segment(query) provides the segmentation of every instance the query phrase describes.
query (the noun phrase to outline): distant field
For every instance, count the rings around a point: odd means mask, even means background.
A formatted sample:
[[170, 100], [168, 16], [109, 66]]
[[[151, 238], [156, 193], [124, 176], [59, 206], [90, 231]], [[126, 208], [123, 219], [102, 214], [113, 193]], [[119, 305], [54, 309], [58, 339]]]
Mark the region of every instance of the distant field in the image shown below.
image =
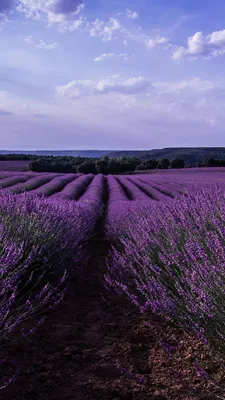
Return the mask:
[[17, 171], [19, 172], [28, 171], [29, 167], [28, 169], [29, 163], [31, 161], [23, 160], [10, 161], [12, 160], [8, 161], [0, 161], [0, 171]]

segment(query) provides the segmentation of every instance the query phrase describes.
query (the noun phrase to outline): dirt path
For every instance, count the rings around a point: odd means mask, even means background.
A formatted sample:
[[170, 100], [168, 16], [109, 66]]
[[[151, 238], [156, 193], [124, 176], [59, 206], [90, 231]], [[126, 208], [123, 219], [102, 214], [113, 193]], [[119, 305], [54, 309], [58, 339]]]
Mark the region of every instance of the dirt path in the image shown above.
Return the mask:
[[[184, 336], [182, 332], [163, 323], [155, 318], [145, 319], [130, 304], [126, 304], [126, 300], [106, 291], [102, 283], [103, 275], [105, 271], [105, 257], [107, 253], [107, 244], [101, 239], [92, 240], [93, 254], [84, 278], [78, 283], [72, 283], [70, 288], [59, 308], [51, 313], [46, 324], [35, 335], [31, 343], [24, 343], [10, 350], [10, 357], [15, 360], [17, 365], [22, 365], [21, 373], [16, 382], [0, 393], [0, 399], [9, 400], [105, 400], [156, 400], [215, 399], [215, 396], [207, 396], [204, 387], [208, 386], [195, 373], [190, 357], [192, 349], [199, 355], [202, 349], [201, 344], [194, 342], [191, 338], [184, 341]], [[171, 360], [162, 345], [163, 340], [171, 345], [179, 347], [174, 353]]]

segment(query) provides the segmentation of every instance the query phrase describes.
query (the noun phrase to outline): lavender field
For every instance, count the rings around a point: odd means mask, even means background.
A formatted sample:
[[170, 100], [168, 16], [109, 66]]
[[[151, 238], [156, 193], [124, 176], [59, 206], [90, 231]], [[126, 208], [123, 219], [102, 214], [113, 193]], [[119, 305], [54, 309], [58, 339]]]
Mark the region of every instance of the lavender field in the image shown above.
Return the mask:
[[34, 196], [44, 196], [54, 199], [82, 201], [93, 201], [92, 197], [101, 202], [104, 196], [104, 202], [106, 207], [113, 201], [141, 201], [178, 199], [188, 191], [217, 185], [222, 191], [225, 187], [225, 168], [192, 168], [194, 169], [170, 170], [166, 170], [156, 174], [144, 174], [115, 176], [113, 175], [104, 176], [100, 174], [97, 176], [90, 174], [85, 175], [79, 174], [45, 173], [9, 171], [0, 171], [0, 187], [1, 193], [20, 194], [26, 192]]
[[18, 160], [12, 161], [14, 160], [11, 160], [7, 161], [0, 161], [0, 171], [13, 171], [17, 172], [28, 171], [29, 169], [29, 161], [23, 160]]
[[[75, 315], [81, 307], [82, 324], [80, 328], [84, 336], [76, 341], [77, 352], [89, 350], [94, 346], [95, 352], [88, 362], [87, 378], [92, 385], [100, 384], [102, 375], [93, 375], [91, 371], [101, 369], [104, 362], [115, 365], [113, 385], [120, 386], [127, 378], [135, 393], [135, 386], [142, 384], [143, 396], [153, 396], [158, 388], [153, 368], [163, 363], [157, 350], [159, 345], [165, 350], [164, 358], [168, 364], [175, 352], [181, 351], [180, 372], [187, 369], [186, 360], [191, 363], [190, 372], [185, 377], [183, 386], [178, 391], [174, 377], [166, 378], [162, 367], [156, 376], [172, 381], [163, 399], [191, 399], [190, 385], [202, 396], [207, 387], [214, 397], [223, 392], [225, 351], [224, 341], [225, 227], [224, 193], [225, 187], [225, 168], [193, 169], [163, 171], [159, 174], [141, 174], [126, 176], [40, 173], [0, 171], [0, 227], [1, 231], [0, 254], [0, 343], [6, 343], [0, 347], [1, 390], [10, 397], [20, 381], [18, 358], [15, 367], [9, 366], [8, 353], [13, 357], [6, 346], [15, 341], [32, 340], [45, 325], [49, 311], [59, 312], [61, 322], [65, 317], [59, 311], [73, 284], [73, 296], [77, 296], [70, 304]], [[131, 345], [130, 328], [132, 332], [136, 323], [142, 333], [137, 341], [141, 346], [145, 346], [143, 337], [153, 335], [152, 341], [142, 355], [133, 354], [132, 358], [121, 348], [120, 335], [126, 337], [126, 345]], [[109, 347], [109, 336], [114, 344], [106, 358], [94, 341], [95, 334], [104, 345]], [[150, 369], [138, 366], [150, 352], [153, 347], [155, 352]], [[113, 296], [120, 299], [119, 311], [124, 322], [118, 325], [118, 310]], [[80, 366], [74, 374], [85, 373], [87, 365], [79, 361]], [[78, 320], [70, 315], [70, 322], [76, 331]], [[106, 327], [115, 329], [108, 336], [105, 332]], [[62, 342], [68, 347], [67, 339], [63, 332]], [[195, 376], [201, 377], [196, 389]], [[198, 346], [203, 346], [198, 360]], [[176, 369], [179, 363], [175, 356]], [[190, 340], [194, 350], [190, 350]], [[145, 321], [145, 327], [139, 324]], [[188, 358], [190, 351], [194, 353]], [[107, 375], [105, 379], [113, 379]], [[69, 368], [75, 368], [73, 363]]]

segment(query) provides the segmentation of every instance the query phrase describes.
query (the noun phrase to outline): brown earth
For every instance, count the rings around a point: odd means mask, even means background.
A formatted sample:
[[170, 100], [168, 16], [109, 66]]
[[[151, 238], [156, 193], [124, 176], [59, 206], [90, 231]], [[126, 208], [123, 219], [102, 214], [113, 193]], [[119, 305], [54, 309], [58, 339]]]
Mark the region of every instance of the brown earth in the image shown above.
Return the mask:
[[[127, 303], [125, 299], [107, 291], [102, 283], [105, 267], [105, 258], [107, 247], [103, 239], [95, 239], [92, 243], [94, 256], [90, 260], [89, 267], [80, 282], [72, 282], [64, 299], [56, 310], [49, 312], [47, 323], [36, 332], [32, 339], [6, 346], [3, 351], [8, 360], [14, 360], [13, 366], [8, 362], [0, 368], [0, 376], [8, 377], [20, 365], [22, 370], [16, 381], [0, 392], [0, 400], [130, 400], [190, 400], [194, 399], [213, 400], [219, 392], [210, 383], [197, 375], [193, 362], [195, 355], [225, 388], [225, 374], [204, 346], [190, 335], [186, 336], [182, 330], [171, 326], [152, 316], [141, 316], [136, 308]], [[171, 359], [162, 344], [163, 341], [175, 348]]]

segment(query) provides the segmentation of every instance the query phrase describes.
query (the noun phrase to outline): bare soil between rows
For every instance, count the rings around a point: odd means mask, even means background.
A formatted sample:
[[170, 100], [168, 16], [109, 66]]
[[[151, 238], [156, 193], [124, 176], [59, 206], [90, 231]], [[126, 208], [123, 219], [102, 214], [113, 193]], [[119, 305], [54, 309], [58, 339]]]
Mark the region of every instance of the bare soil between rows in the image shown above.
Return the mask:
[[[102, 239], [94, 238], [91, 243], [93, 254], [81, 282], [72, 282], [67, 293], [57, 309], [48, 313], [48, 318], [44, 326], [40, 327], [31, 340], [27, 340], [13, 345], [7, 345], [3, 352], [10, 359], [14, 360], [14, 368], [21, 366], [20, 374], [15, 382], [0, 392], [0, 399], [9, 400], [147, 400], [189, 400], [193, 399], [208, 400], [216, 399], [216, 393], [221, 393], [196, 373], [193, 363], [194, 355], [207, 367], [209, 372], [225, 386], [224, 372], [203, 345], [190, 335], [186, 336], [183, 331], [172, 326], [151, 315], [147, 316], [140, 315], [137, 309], [128, 303], [126, 299], [106, 290], [103, 283], [105, 268], [105, 260], [109, 245]], [[0, 375], [10, 376], [12, 369], [9, 363], [0, 367]], [[176, 348], [171, 359], [163, 346], [162, 341]]]

